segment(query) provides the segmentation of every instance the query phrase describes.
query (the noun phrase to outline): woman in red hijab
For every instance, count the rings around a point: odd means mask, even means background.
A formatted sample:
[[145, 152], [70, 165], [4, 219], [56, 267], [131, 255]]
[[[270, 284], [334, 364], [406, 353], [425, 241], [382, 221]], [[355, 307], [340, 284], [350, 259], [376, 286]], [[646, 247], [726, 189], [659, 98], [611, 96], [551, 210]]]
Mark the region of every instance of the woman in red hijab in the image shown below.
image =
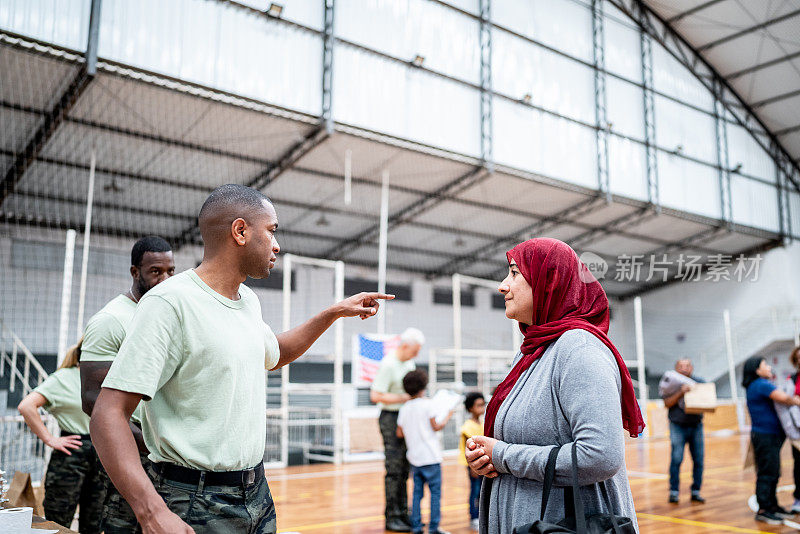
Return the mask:
[[[621, 356], [607, 336], [609, 321], [608, 300], [601, 286], [569, 246], [555, 239], [540, 238], [521, 243], [508, 252], [509, 273], [498, 289], [505, 296], [506, 316], [520, 323], [524, 341], [507, 377], [497, 388], [487, 408], [485, 419], [485, 436], [468, 439], [465, 457], [476, 474], [485, 476], [481, 494], [480, 529], [481, 534], [505, 534], [520, 526], [539, 519], [545, 469], [550, 451], [556, 446], [567, 445], [559, 452], [556, 463], [555, 486], [571, 484], [571, 444], [576, 444], [581, 495], [587, 515], [608, 512], [596, 482], [604, 481], [615, 513], [635, 519], [635, 512], [624, 462], [624, 430], [632, 436], [639, 436], [644, 426], [630, 376]], [[556, 522], [565, 516], [563, 493], [557, 488], [551, 494], [544, 521]]]

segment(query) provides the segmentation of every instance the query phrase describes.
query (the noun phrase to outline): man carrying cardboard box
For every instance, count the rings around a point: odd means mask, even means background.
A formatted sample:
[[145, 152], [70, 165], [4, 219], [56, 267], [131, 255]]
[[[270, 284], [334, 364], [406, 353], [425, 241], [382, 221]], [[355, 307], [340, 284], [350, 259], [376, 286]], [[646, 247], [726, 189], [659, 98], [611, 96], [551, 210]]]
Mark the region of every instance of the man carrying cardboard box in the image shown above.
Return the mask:
[[691, 360], [685, 358], [677, 361], [675, 365], [675, 371], [667, 371], [659, 384], [659, 393], [668, 409], [668, 416], [670, 423], [671, 454], [669, 503], [678, 503], [679, 499], [680, 467], [683, 460], [685, 447], [688, 442], [693, 464], [693, 483], [691, 487], [691, 501], [703, 504], [705, 500], [700, 494], [702, 480], [704, 456], [703, 414], [687, 414], [683, 398], [686, 393], [692, 389], [693, 385], [704, 381], [692, 375], [693, 367]]

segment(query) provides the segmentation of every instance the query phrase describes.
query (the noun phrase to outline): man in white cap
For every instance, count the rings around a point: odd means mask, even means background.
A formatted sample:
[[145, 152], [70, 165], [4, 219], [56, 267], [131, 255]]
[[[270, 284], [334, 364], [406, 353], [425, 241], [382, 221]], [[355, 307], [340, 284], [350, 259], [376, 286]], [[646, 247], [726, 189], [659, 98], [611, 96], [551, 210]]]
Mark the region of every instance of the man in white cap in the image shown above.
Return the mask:
[[379, 425], [385, 448], [385, 497], [386, 503], [385, 512], [386, 530], [397, 532], [411, 532], [411, 526], [408, 510], [406, 482], [409, 475], [409, 465], [406, 455], [406, 445], [404, 439], [397, 436], [397, 422], [399, 409], [410, 397], [403, 389], [403, 379], [406, 374], [416, 368], [414, 361], [425, 341], [423, 333], [415, 328], [408, 328], [400, 335], [400, 343], [394, 353], [387, 354], [382, 360], [379, 369], [371, 387], [370, 400], [381, 408]]

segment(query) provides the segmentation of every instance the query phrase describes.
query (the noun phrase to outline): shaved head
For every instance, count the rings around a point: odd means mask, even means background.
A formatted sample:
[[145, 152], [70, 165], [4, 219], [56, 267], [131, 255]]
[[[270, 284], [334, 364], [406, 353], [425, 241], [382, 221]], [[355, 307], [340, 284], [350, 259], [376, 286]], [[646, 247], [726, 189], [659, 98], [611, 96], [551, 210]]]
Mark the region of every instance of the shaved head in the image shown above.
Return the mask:
[[227, 184], [217, 188], [208, 196], [199, 213], [199, 227], [204, 243], [204, 259], [224, 255], [229, 265], [238, 267], [244, 275], [256, 278], [263, 278], [268, 276], [280, 249], [274, 236], [278, 225], [276, 212], [269, 198], [260, 191], [243, 185], [235, 184]]

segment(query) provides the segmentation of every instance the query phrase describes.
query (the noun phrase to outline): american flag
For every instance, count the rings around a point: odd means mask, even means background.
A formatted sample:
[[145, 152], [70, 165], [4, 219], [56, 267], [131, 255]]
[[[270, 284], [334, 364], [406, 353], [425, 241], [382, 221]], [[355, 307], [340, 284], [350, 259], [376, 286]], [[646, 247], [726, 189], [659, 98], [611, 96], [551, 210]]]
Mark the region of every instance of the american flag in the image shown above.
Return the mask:
[[381, 362], [385, 355], [395, 350], [399, 344], [399, 336], [395, 335], [359, 334], [356, 343], [358, 352], [356, 360], [358, 363], [358, 369], [357, 380], [361, 386], [367, 386], [372, 383], [376, 375]]

